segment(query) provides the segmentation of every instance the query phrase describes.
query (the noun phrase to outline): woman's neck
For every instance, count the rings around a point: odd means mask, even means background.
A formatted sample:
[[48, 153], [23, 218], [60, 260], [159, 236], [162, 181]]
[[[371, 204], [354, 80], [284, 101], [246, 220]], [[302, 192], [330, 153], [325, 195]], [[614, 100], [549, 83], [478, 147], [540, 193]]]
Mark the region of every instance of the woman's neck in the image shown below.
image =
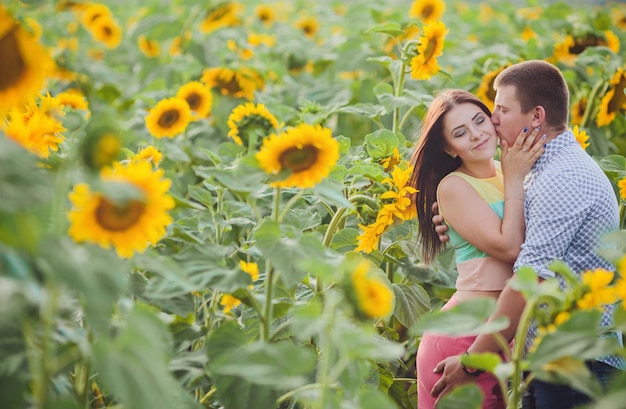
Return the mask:
[[489, 161], [481, 162], [473, 162], [469, 163], [463, 162], [456, 170], [478, 179], [484, 179], [494, 177], [496, 176], [496, 169], [494, 159]]

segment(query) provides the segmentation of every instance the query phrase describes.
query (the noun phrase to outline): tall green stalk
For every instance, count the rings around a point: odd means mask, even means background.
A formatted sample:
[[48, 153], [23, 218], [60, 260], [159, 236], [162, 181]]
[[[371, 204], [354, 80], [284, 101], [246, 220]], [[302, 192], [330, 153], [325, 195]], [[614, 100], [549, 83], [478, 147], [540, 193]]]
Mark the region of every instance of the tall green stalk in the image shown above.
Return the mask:
[[[267, 342], [271, 338], [272, 310], [273, 286], [274, 288], [275, 272], [273, 267], [267, 260], [265, 268], [267, 275], [265, 281], [265, 304], [263, 318], [261, 321], [262, 326], [261, 339]], [[280, 214], [281, 191], [280, 187], [276, 187], [274, 193], [274, 203], [272, 211], [272, 220], [279, 222]]]
[[515, 337], [515, 344], [513, 350], [511, 361], [513, 364], [514, 371], [512, 377], [512, 395], [507, 405], [507, 409], [517, 409], [521, 401], [522, 394], [525, 388], [522, 384], [522, 372], [521, 367], [523, 359], [524, 349], [527, 334], [535, 305], [535, 301], [527, 300], [526, 304], [520, 319]]

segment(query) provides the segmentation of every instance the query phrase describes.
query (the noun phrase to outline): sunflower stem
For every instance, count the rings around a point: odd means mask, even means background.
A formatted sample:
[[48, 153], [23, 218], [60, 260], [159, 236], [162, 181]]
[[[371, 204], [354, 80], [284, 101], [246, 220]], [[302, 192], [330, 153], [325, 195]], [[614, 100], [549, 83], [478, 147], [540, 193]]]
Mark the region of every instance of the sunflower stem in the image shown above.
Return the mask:
[[291, 197], [289, 201], [288, 201], [280, 214], [277, 221], [282, 222], [288, 211], [304, 194], [304, 190], [300, 190], [298, 193]]
[[31, 370], [34, 374], [33, 381], [33, 392], [35, 400], [35, 407], [38, 409], [46, 409], [48, 400], [48, 388], [51, 375], [49, 360], [49, 355], [51, 351], [51, 337], [54, 315], [56, 314], [57, 298], [58, 294], [56, 289], [53, 285], [49, 285], [46, 300], [46, 305], [42, 307], [40, 321], [41, 334], [38, 334], [33, 323], [27, 322], [24, 328], [24, 336], [26, 340], [27, 354]]
[[335, 318], [336, 304], [333, 297], [328, 297], [328, 302], [325, 303], [323, 315], [326, 324], [323, 331], [320, 332], [320, 345], [322, 349], [320, 351], [320, 364], [317, 376], [317, 382], [321, 387], [319, 400], [314, 406], [315, 409], [322, 409], [326, 408], [326, 398], [329, 386], [329, 380], [331, 365], [331, 349], [333, 344], [331, 335], [333, 331]]
[[521, 368], [525, 342], [532, 317], [535, 304], [535, 300], [527, 300], [526, 304], [520, 319], [515, 337], [515, 342], [511, 359], [514, 370], [511, 384], [513, 388], [511, 396], [507, 405], [507, 408], [517, 408], [520, 402], [524, 386], [521, 382]]
[[[401, 67], [399, 71], [399, 77], [396, 82], [396, 86], [394, 94], [396, 98], [400, 97], [403, 91], [405, 81], [406, 73], [406, 63], [405, 58], [402, 58], [402, 62]], [[394, 107], [393, 115], [392, 132], [397, 133], [400, 127], [400, 106]]]
[[[265, 270], [267, 274], [265, 281], [265, 302], [264, 315], [261, 319], [262, 327], [262, 331], [260, 335], [262, 340], [266, 341], [270, 341], [270, 336], [272, 320], [272, 304], [274, 280], [274, 270], [268, 259], [266, 261], [266, 265]], [[274, 204], [272, 212], [272, 220], [279, 222], [281, 195], [281, 191], [280, 187], [276, 187], [274, 193]]]
[[[216, 213], [220, 215], [221, 215], [222, 210], [223, 194], [223, 189], [220, 187], [218, 187], [217, 192], [217, 204]], [[223, 227], [220, 223], [216, 223], [216, 242], [217, 244], [221, 244], [222, 240]]]
[[580, 127], [586, 127], [592, 112], [595, 107], [595, 103], [596, 97], [600, 91], [601, 88], [604, 90], [606, 84], [606, 80], [599, 80], [594, 86], [591, 91], [589, 95], [583, 116], [581, 122]]
[[266, 262], [266, 266], [267, 276], [265, 282], [266, 291], [265, 298], [265, 309], [264, 316], [261, 320], [262, 328], [261, 339], [265, 341], [270, 341], [270, 332], [272, 320], [272, 303], [273, 291], [274, 271], [268, 260]]

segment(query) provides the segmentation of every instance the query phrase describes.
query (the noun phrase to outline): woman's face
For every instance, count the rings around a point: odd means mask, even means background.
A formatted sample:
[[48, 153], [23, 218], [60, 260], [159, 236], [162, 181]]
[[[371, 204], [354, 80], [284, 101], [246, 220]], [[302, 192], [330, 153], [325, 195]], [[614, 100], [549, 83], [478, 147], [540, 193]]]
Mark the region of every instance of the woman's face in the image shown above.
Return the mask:
[[446, 146], [445, 151], [452, 156], [458, 155], [464, 161], [469, 162], [493, 159], [497, 145], [497, 138], [495, 130], [489, 116], [482, 111], [478, 106], [471, 103], [463, 103], [452, 108], [446, 115], [443, 122], [443, 129]]

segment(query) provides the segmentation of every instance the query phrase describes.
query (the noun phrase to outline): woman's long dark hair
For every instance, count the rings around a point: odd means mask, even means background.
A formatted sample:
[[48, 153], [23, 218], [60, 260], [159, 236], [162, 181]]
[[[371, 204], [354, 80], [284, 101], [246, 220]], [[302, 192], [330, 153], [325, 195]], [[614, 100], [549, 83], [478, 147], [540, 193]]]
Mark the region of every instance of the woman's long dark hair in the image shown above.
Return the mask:
[[469, 92], [461, 89], [449, 89], [442, 92], [433, 100], [428, 109], [421, 127], [421, 134], [411, 160], [413, 171], [409, 183], [413, 187], [418, 190], [415, 196], [415, 203], [418, 217], [421, 251], [423, 261], [429, 265], [443, 249], [443, 244], [439, 239], [432, 222], [433, 213], [431, 207], [436, 200], [437, 187], [442, 179], [461, 165], [460, 157], [452, 157], [444, 151], [446, 146], [443, 131], [443, 122], [446, 115], [451, 109], [460, 104], [469, 103], [476, 105], [491, 118], [491, 113], [488, 107], [478, 98]]

